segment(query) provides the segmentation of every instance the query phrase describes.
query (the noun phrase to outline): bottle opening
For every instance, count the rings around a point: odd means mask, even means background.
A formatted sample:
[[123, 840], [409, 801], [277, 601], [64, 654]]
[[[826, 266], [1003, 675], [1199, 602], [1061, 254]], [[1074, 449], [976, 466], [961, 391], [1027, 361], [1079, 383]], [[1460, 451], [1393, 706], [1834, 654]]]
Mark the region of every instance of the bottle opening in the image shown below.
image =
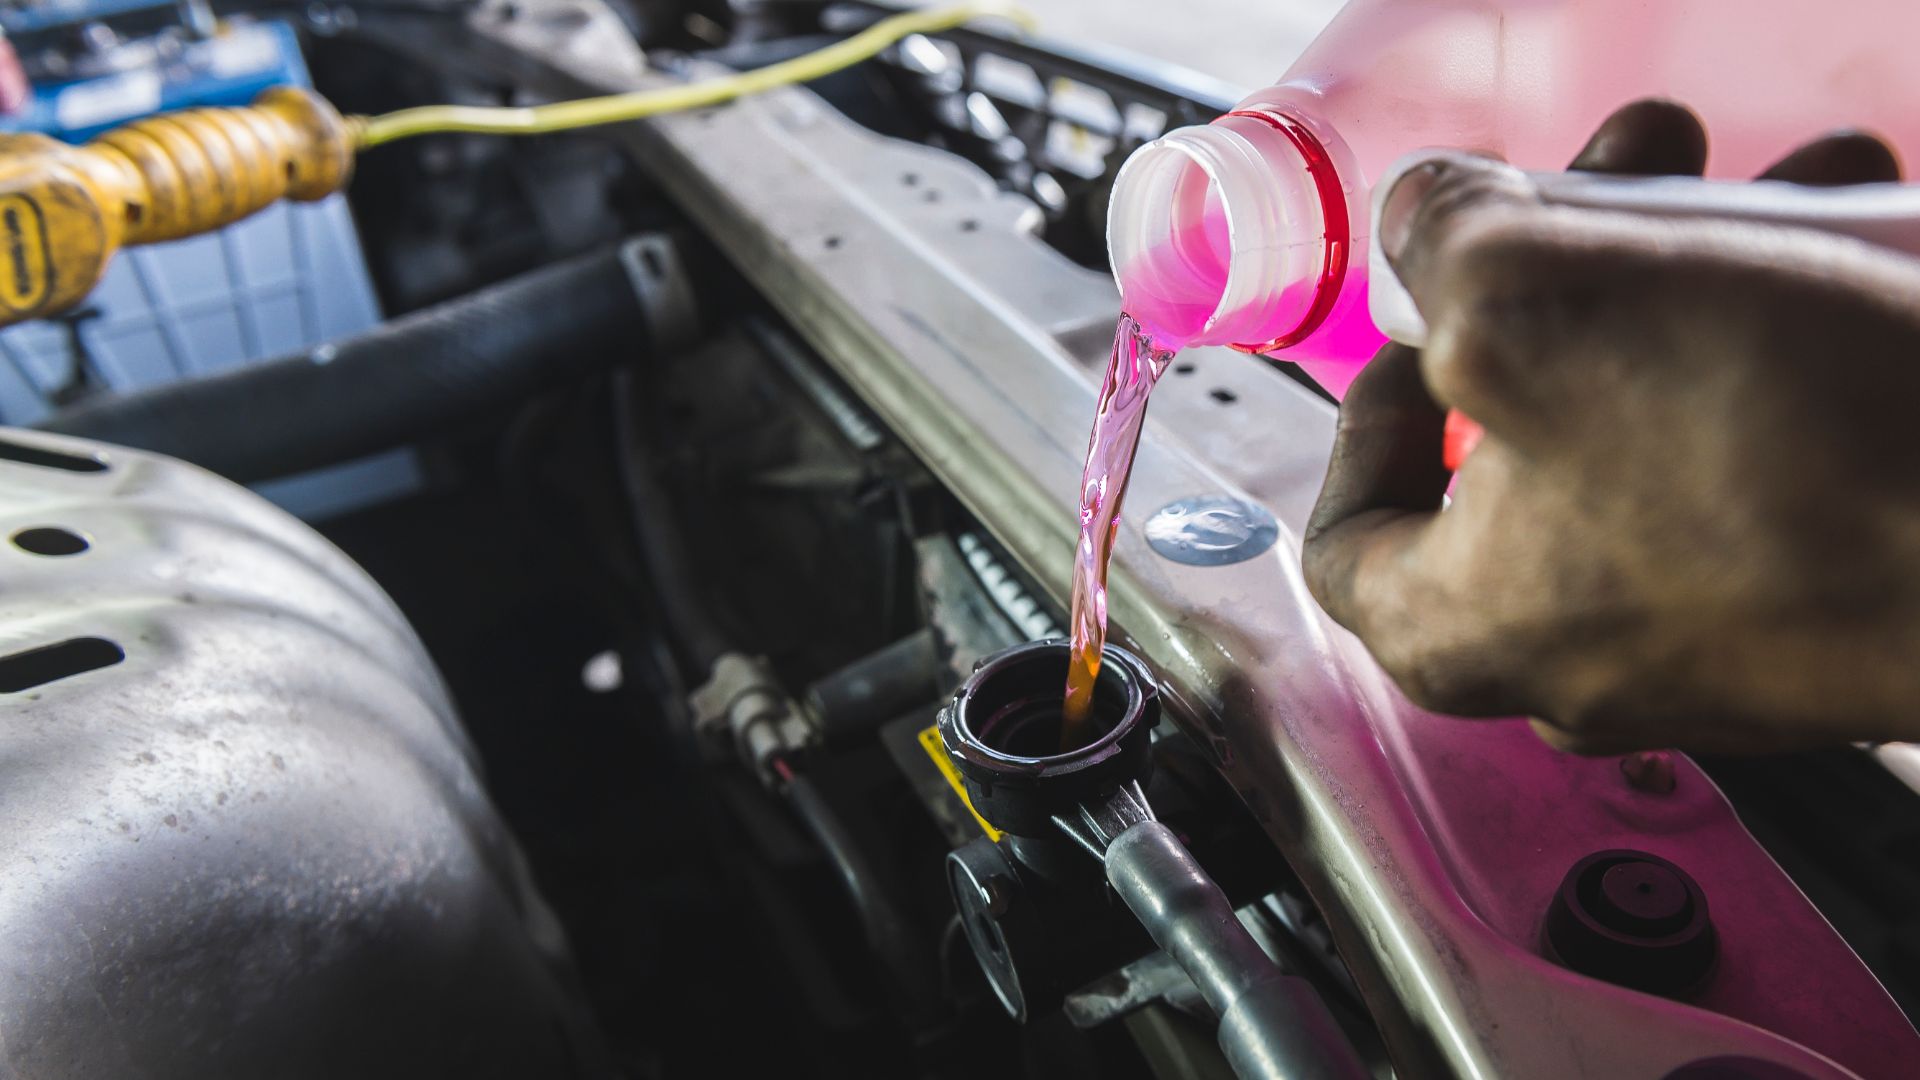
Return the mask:
[[1173, 175], [1172, 189], [1164, 205], [1165, 221], [1148, 221], [1147, 228], [1166, 237], [1129, 261], [1122, 278], [1127, 296], [1122, 306], [1139, 319], [1151, 340], [1175, 349], [1202, 337], [1225, 295], [1231, 273], [1232, 231], [1219, 185], [1202, 165], [1188, 160]]
[[1109, 209], [1108, 236], [1113, 271], [1121, 287], [1123, 306], [1164, 349], [1203, 344], [1263, 349], [1284, 347], [1310, 335], [1326, 318], [1340, 292], [1348, 257], [1349, 219], [1346, 194], [1326, 148], [1316, 136], [1286, 114], [1271, 109], [1233, 112], [1205, 126], [1178, 129], [1133, 153], [1118, 175]]

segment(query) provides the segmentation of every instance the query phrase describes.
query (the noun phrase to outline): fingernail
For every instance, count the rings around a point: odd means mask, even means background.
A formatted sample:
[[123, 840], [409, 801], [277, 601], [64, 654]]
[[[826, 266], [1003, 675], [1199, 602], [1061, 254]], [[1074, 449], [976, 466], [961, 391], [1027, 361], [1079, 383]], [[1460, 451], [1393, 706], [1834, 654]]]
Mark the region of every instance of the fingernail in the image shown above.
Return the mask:
[[1398, 259], [1410, 238], [1413, 224], [1420, 205], [1444, 173], [1444, 165], [1435, 161], [1426, 161], [1412, 168], [1398, 178], [1382, 203], [1377, 240], [1388, 259]]

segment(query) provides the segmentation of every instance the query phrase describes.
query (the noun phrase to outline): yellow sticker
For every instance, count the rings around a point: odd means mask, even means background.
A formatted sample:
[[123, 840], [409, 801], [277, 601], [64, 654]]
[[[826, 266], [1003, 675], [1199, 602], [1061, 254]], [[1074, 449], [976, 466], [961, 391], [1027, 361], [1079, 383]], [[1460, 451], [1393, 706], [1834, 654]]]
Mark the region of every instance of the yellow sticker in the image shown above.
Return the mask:
[[935, 765], [990, 840], [997, 843], [1004, 835], [975, 810], [966, 792], [962, 779], [948, 755], [940, 739], [936, 725], [922, 730], [918, 735], [918, 740]]
[[48, 243], [44, 218], [37, 202], [28, 196], [16, 193], [0, 196], [0, 303], [15, 312], [24, 313], [36, 310], [47, 298], [51, 285], [49, 273]]

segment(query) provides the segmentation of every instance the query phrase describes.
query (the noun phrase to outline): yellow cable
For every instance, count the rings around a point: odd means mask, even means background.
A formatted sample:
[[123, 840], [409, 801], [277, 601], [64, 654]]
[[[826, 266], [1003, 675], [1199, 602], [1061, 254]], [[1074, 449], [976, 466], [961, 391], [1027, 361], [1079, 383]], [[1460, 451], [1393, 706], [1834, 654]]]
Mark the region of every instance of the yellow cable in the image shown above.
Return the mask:
[[814, 80], [868, 60], [908, 35], [945, 31], [982, 17], [1001, 17], [1030, 30], [1034, 22], [1029, 14], [1006, 2], [978, 2], [911, 11], [888, 17], [849, 38], [813, 52], [765, 67], [691, 84], [525, 107], [423, 106], [354, 120], [361, 150], [426, 133], [460, 132], [507, 135], [533, 135], [621, 122], [717, 104], [776, 87]]

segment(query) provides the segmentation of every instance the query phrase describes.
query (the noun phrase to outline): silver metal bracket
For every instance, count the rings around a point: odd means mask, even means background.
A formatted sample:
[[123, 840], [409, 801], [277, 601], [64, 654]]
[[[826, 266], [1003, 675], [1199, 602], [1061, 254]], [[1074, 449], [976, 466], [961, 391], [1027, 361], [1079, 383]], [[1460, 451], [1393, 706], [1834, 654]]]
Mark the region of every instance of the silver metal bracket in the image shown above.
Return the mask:
[[693, 286], [675, 243], [664, 233], [647, 233], [628, 239], [619, 247], [619, 256], [646, 318], [646, 331], [657, 353], [669, 355], [693, 346], [700, 338], [698, 312]]
[[1140, 823], [1157, 820], [1139, 782], [1130, 780], [1120, 785], [1111, 795], [1100, 801], [1080, 804], [1077, 816], [1056, 815], [1052, 820], [1057, 827], [1097, 859], [1103, 859], [1110, 844], [1127, 830]]

